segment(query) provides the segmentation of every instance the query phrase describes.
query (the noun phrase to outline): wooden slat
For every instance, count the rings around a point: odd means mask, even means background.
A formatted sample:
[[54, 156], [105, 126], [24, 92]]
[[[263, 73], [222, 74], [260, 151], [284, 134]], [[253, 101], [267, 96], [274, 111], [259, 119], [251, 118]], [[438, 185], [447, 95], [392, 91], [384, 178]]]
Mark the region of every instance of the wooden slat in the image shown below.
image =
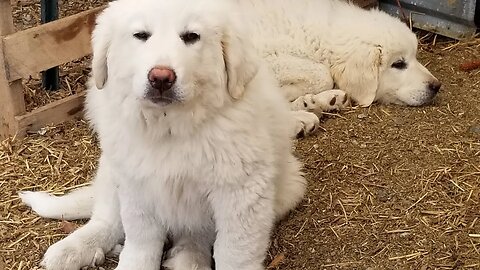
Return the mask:
[[95, 24], [96, 15], [105, 7], [100, 7], [86, 11], [52, 22], [35, 27], [9, 35], [4, 38], [5, 52], [5, 60], [8, 67], [7, 74], [9, 82], [21, 78], [27, 78], [31, 75], [47, 69], [82, 57], [91, 53], [91, 44], [90, 46], [91, 32]]
[[14, 32], [14, 26], [12, 18], [12, 10], [11, 5], [9, 0], [0, 0], [0, 36], [6, 35]]
[[[3, 139], [11, 135], [15, 135], [18, 127], [15, 116], [26, 112], [25, 106], [23, 88], [20, 80], [17, 80], [10, 83], [7, 77], [6, 63], [4, 57], [4, 44], [0, 38], [0, 139]], [[12, 33], [14, 30], [10, 0], [0, 0], [0, 37]]]
[[48, 125], [55, 125], [76, 117], [81, 115], [83, 111], [83, 105], [86, 92], [82, 92], [50, 103], [33, 111], [17, 117], [19, 132], [24, 134], [26, 133], [35, 132]]

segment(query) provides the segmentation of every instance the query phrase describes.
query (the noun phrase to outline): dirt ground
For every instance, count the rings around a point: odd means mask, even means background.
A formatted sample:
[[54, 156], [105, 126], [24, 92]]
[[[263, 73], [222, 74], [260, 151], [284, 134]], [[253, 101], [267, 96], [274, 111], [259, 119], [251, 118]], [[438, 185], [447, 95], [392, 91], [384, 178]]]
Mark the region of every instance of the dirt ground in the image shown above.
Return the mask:
[[[375, 105], [369, 108], [355, 108], [333, 115], [327, 115], [322, 124], [323, 129], [314, 136], [296, 142], [296, 153], [305, 164], [308, 192], [302, 204], [279, 224], [274, 234], [266, 263], [270, 269], [363, 269], [368, 270], [395, 269], [480, 269], [480, 70], [465, 72], [459, 70], [459, 64], [480, 58], [480, 39], [458, 43], [450, 40], [437, 38], [430, 34], [418, 33], [421, 40], [419, 58], [444, 84], [434, 104], [419, 108]], [[97, 142], [84, 121], [74, 121], [46, 129], [40, 134], [33, 134], [22, 140], [5, 140], [0, 147], [0, 268], [13, 269], [35, 269], [47, 247], [65, 236], [71, 229], [62, 222], [40, 218], [20, 203], [16, 193], [21, 190], [47, 190], [60, 194], [87, 183], [94, 173], [99, 153]], [[30, 108], [69, 93], [83, 90], [82, 84], [88, 72], [83, 61], [67, 64], [62, 73], [62, 91], [51, 95], [40, 92], [38, 77], [25, 82]], [[16, 4], [16, 27], [23, 28], [36, 24], [38, 7], [25, 1]], [[99, 5], [102, 1], [85, 1], [77, 5], [75, 1], [64, 1], [68, 12]], [[103, 267], [108, 270], [114, 268], [116, 258], [111, 256]]]

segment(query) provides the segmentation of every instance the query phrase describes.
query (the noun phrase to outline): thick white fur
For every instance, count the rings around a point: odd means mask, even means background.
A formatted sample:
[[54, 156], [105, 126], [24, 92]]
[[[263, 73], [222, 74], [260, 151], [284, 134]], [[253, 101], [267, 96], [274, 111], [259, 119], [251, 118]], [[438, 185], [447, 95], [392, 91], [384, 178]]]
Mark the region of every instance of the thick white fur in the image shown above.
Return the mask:
[[[98, 24], [93, 33], [93, 75], [86, 101], [87, 115], [99, 137], [102, 152], [93, 186], [82, 190], [95, 195], [92, 217], [88, 223], [48, 249], [41, 264], [48, 270], [75, 270], [87, 265], [102, 263], [106, 253], [125, 237], [125, 244], [116, 270], [156, 270], [160, 268], [163, 247], [168, 235], [174, 242], [164, 266], [176, 270], [211, 269], [211, 247], [217, 270], [264, 270], [263, 262], [268, 245], [270, 232], [276, 219], [284, 215], [300, 201], [305, 189], [305, 181], [300, 171], [300, 164], [292, 154], [290, 136], [296, 122], [272, 75], [259, 58], [248, 40], [249, 33], [243, 29], [243, 18], [221, 1], [195, 0], [143, 0], [137, 1], [119, 0], [111, 3], [98, 19]], [[148, 87], [147, 72], [155, 66], [168, 66], [174, 70], [177, 77], [174, 87], [176, 101], [170, 104], [155, 104], [145, 98]], [[179, 37], [185, 30], [200, 34], [200, 41], [186, 46]], [[145, 42], [135, 39], [132, 34], [139, 31], [148, 31], [153, 35]], [[37, 193], [24, 193], [22, 197], [26, 202], [41, 203], [33, 197], [44, 196]], [[57, 217], [50, 212], [46, 216]], [[71, 212], [63, 215], [72, 217]]]
[[[360, 105], [367, 106], [373, 102], [390, 103], [417, 106], [430, 102], [435, 95], [427, 85], [439, 81], [416, 59], [417, 47], [417, 38], [408, 27], [396, 18], [376, 9], [366, 10], [342, 1], [328, 0], [236, 0], [248, 10], [248, 20], [254, 22], [255, 30], [251, 37], [257, 49], [274, 70], [286, 96], [292, 101], [298, 99], [303, 100], [305, 94], [316, 94], [336, 87], [346, 92]], [[391, 68], [392, 63], [402, 59], [407, 63], [407, 68], [402, 70]]]

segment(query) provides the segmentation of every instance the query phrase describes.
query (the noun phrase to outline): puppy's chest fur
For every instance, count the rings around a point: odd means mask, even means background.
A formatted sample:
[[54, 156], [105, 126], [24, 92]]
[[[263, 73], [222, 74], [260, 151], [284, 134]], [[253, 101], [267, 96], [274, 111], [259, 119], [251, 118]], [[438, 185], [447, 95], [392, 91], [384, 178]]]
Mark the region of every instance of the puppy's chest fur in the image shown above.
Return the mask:
[[273, 161], [273, 158], [265, 158], [266, 154], [273, 151], [268, 143], [260, 143], [252, 138], [260, 134], [250, 133], [239, 134], [234, 131], [213, 129], [209, 130], [202, 130], [190, 137], [182, 137], [178, 138], [167, 136], [154, 141], [137, 136], [118, 136], [117, 142], [110, 142], [108, 148], [113, 149], [107, 152], [115, 154], [110, 156], [120, 171], [139, 182], [150, 181], [161, 183], [165, 181], [175, 181], [196, 182], [212, 186], [237, 183]]
[[153, 218], [159, 223], [172, 230], [176, 230], [180, 231], [187, 230], [209, 230], [214, 226], [212, 210], [208, 201], [208, 190], [203, 186], [191, 181], [186, 181], [182, 178], [172, 177], [164, 180], [135, 182], [135, 181], [124, 183], [120, 188], [121, 203], [125, 204], [129, 204], [129, 208]]
[[[265, 139], [269, 135], [256, 128], [254, 123], [246, 130], [223, 128], [217, 123], [213, 122], [188, 136], [178, 136], [166, 135], [154, 140], [150, 137], [144, 137], [145, 133], [140, 130], [129, 128], [118, 128], [116, 134], [111, 136], [107, 144], [103, 144], [102, 147], [116, 169], [119, 177], [120, 197], [123, 203], [127, 203], [142, 211], [150, 212], [165, 224], [172, 228], [196, 228], [212, 225], [212, 212], [209, 201], [210, 193], [228, 186], [232, 186], [240, 188], [261, 189], [273, 185], [249, 179], [253, 175], [261, 173], [265, 181], [273, 181], [275, 172], [271, 170], [273, 161], [274, 149]], [[256, 136], [264, 138], [260, 140], [252, 139]]]

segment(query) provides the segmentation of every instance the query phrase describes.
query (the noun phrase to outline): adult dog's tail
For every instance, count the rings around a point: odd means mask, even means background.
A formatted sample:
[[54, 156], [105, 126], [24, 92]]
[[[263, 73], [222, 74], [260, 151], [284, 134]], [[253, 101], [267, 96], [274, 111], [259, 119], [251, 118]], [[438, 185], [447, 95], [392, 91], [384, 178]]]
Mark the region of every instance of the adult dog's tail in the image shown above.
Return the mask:
[[19, 196], [23, 202], [39, 215], [42, 217], [55, 219], [72, 220], [87, 218], [91, 217], [94, 200], [94, 188], [91, 186], [86, 186], [61, 196], [52, 195], [46, 192], [33, 192], [27, 191], [19, 192]]

